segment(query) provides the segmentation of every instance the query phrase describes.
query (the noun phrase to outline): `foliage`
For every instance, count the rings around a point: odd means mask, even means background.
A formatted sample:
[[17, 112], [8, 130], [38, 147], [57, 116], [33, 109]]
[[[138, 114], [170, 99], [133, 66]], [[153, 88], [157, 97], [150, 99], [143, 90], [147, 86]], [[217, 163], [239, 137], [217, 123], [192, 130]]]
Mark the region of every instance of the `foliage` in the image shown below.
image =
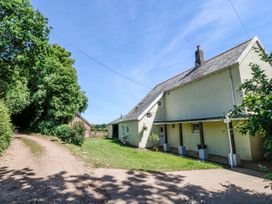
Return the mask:
[[28, 0], [12, 0], [8, 1], [0, 1], [0, 66], [1, 70], [0, 75], [0, 98], [3, 98], [10, 109], [11, 113], [19, 113], [29, 102], [30, 91], [28, 85], [30, 75], [32, 71], [30, 70], [35, 70], [35, 65], [39, 58], [40, 53], [45, 52], [48, 42], [48, 37], [49, 29], [47, 26], [47, 19], [42, 16], [39, 12], [33, 9]]
[[[251, 62], [252, 78], [245, 80], [245, 82], [241, 84], [239, 90], [243, 91], [244, 95], [243, 101], [239, 106], [235, 107], [235, 109], [232, 113], [232, 117], [237, 117], [246, 116], [246, 120], [241, 121], [236, 125], [239, 131], [243, 134], [249, 134], [253, 136], [257, 134], [263, 135], [264, 143], [265, 157], [270, 160], [272, 159], [272, 78], [268, 78], [265, 73], [263, 69], [257, 64], [252, 64]], [[261, 49], [256, 49], [256, 51], [260, 56], [263, 61], [269, 63], [272, 70], [272, 54], [267, 54]], [[269, 179], [272, 179], [271, 175]], [[271, 186], [272, 189], [272, 183]]]
[[74, 61], [70, 58], [71, 54], [64, 49], [56, 45], [52, 45], [49, 49], [51, 54], [47, 56], [43, 65], [42, 64], [44, 73], [36, 82], [38, 89], [34, 93], [32, 97], [32, 104], [28, 107], [34, 110], [32, 115], [30, 119], [30, 126], [34, 129], [44, 132], [44, 131], [49, 132], [53, 130], [55, 126], [62, 124], [69, 123], [74, 117], [76, 113], [81, 112], [85, 110], [87, 106], [87, 99], [83, 92], [81, 91], [77, 81], [77, 76], [75, 68], [73, 67]]
[[10, 122], [9, 110], [8, 109], [1, 100], [0, 102], [0, 137], [0, 154], [7, 148], [11, 141], [12, 137], [12, 126]]
[[92, 125], [92, 130], [95, 131], [107, 131], [107, 125], [105, 124], [94, 124], [96, 125]]
[[88, 138], [81, 147], [73, 145], [68, 145], [68, 148], [75, 154], [83, 159], [92, 166], [97, 167], [102, 167], [124, 169], [147, 171], [158, 171], [162, 172], [183, 170], [202, 169], [221, 168], [220, 165], [208, 162], [202, 162], [198, 160], [182, 157], [176, 155], [140, 149], [126, 146], [114, 141], [110, 139], [94, 138]]
[[55, 135], [56, 135], [63, 141], [67, 143], [71, 143], [71, 141], [72, 131], [73, 131], [71, 126], [67, 124], [65, 124], [58, 126], [55, 130]]
[[81, 122], [77, 122], [72, 125], [72, 126], [65, 124], [61, 125], [56, 128], [55, 133], [62, 141], [69, 144], [82, 145], [84, 141], [85, 137], [84, 133], [85, 131], [83, 124]]
[[160, 139], [158, 134], [153, 132], [150, 134], [150, 140], [153, 144], [155, 149], [158, 150], [159, 143]]
[[73, 130], [71, 126], [67, 124], [65, 124], [58, 126], [55, 130], [55, 135], [57, 135], [63, 142], [67, 143], [71, 143], [71, 138], [73, 134]]
[[76, 122], [72, 125], [74, 133], [74, 137], [72, 139], [72, 144], [78, 145], [80, 146], [84, 143], [85, 139], [85, 131], [84, 124], [81, 122]]
[[47, 19], [38, 11], [33, 8], [28, 0], [10, 0], [8, 1], [0, 1], [0, 84], [0, 97], [5, 103], [10, 110], [12, 122], [23, 129], [29, 129], [46, 134], [52, 134], [54, 129], [61, 124], [69, 123], [78, 112], [83, 112], [87, 106], [87, 99], [84, 93], [81, 91], [77, 81], [77, 74], [74, 66], [74, 61], [71, 57], [71, 54], [61, 47], [57, 45], [49, 45], [49, 35], [50, 29], [47, 23]]
[[[247, 80], [238, 88], [244, 92], [244, 97], [242, 103], [236, 107], [232, 114], [235, 117], [239, 116], [243, 116], [246, 114], [247, 119], [243, 121], [238, 123], [237, 127], [241, 133], [246, 134], [248, 133], [253, 136], [257, 134], [261, 134], [264, 138], [264, 142], [265, 156], [271, 159], [272, 157], [272, 94], [272, 78], [268, 78], [264, 72], [259, 65], [255, 64], [250, 64], [252, 72], [252, 78]], [[258, 52], [264, 61], [268, 62], [272, 65], [272, 54], [268, 55], [262, 50], [258, 50]]]

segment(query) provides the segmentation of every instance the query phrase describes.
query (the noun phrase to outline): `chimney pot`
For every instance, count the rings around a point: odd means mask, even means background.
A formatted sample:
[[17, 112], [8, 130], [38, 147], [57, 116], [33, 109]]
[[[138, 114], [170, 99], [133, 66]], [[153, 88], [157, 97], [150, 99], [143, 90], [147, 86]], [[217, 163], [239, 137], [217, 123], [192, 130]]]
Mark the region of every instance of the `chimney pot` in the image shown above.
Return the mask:
[[195, 67], [197, 67], [201, 66], [204, 62], [204, 53], [202, 49], [201, 49], [199, 45], [197, 45], [197, 50], [195, 52]]

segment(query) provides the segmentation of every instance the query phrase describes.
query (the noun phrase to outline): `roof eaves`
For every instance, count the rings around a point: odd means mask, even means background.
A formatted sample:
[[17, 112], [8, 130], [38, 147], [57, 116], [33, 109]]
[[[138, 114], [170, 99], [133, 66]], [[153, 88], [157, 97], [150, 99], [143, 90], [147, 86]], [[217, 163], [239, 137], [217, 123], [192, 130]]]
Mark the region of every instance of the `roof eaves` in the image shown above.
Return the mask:
[[89, 126], [92, 127], [92, 126], [88, 121], [88, 120], [84, 118], [81, 114], [78, 113], [77, 116], [82, 120]]
[[162, 92], [148, 107], [138, 116], [137, 120], [141, 120], [149, 110], [153, 108], [156, 103], [161, 99], [164, 94], [164, 92]]
[[262, 47], [264, 50], [264, 47], [256, 35], [254, 38], [252, 38], [250, 43], [241, 55], [237, 60], [237, 63], [241, 64], [250, 51], [252, 47], [253, 47], [255, 43], [258, 43], [260, 47]]

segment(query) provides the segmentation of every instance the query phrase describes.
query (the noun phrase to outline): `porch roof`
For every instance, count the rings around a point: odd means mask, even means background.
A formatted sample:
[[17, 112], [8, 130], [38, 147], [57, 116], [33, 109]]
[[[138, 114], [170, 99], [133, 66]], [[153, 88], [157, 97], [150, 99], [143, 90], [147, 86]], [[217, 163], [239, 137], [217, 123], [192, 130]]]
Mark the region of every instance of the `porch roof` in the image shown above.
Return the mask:
[[[154, 121], [154, 124], [156, 125], [169, 124], [180, 123], [184, 123], [201, 122], [210, 122], [219, 121], [223, 121], [227, 118], [224, 116], [211, 116], [209, 117], [196, 118], [184, 119], [173, 120], [161, 121]], [[240, 115], [242, 116], [234, 117], [230, 118], [231, 121], [243, 120], [247, 120], [247, 116], [245, 115]]]
[[168, 124], [181, 123], [198, 122], [205, 122], [203, 121], [207, 122], [218, 121], [222, 121], [226, 118], [223, 116], [213, 116], [211, 117], [206, 117], [198, 118], [182, 119], [175, 120], [159, 121], [154, 121], [154, 124], [157, 125]]

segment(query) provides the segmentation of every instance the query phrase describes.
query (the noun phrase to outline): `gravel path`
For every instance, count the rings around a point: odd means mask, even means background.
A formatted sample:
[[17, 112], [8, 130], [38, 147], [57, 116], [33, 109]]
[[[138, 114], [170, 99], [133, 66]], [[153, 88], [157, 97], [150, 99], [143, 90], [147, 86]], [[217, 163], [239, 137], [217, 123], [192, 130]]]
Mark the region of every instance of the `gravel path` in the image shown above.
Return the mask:
[[[242, 169], [237, 169], [233, 171], [222, 169], [183, 171], [167, 173], [147, 173], [134, 171], [115, 169], [90, 169], [85, 164], [70, 153], [64, 146], [39, 137], [23, 135], [18, 135], [4, 155], [0, 160], [0, 203], [253, 203], [272, 203], [272, 190], [263, 188], [266, 185], [261, 178], [257, 177], [255, 172]], [[38, 143], [45, 148], [42, 157], [34, 156], [28, 148], [20, 141], [20, 137], [25, 137]]]

